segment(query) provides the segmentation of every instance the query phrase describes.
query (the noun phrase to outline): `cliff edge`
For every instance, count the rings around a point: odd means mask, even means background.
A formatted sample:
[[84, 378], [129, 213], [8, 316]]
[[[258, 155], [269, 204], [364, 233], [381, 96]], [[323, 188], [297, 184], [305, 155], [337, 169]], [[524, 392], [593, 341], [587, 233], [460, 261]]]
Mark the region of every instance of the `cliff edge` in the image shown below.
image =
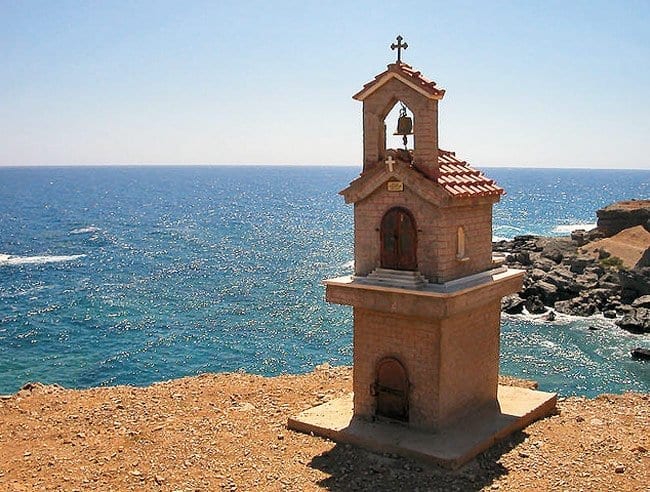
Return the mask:
[[596, 214], [598, 218], [597, 223], [597, 229], [605, 237], [610, 237], [625, 229], [637, 226], [643, 226], [648, 231], [650, 231], [650, 200], [627, 200], [614, 203], [598, 210]]
[[650, 402], [647, 394], [604, 395], [593, 399], [569, 398], [558, 401], [558, 414], [535, 423], [478, 456], [473, 462], [454, 472], [388, 454], [380, 454], [285, 429], [288, 416], [351, 391], [351, 368], [323, 366], [309, 374], [268, 378], [241, 373], [210, 374], [158, 383], [145, 388], [124, 386], [78, 390], [32, 384], [16, 394], [0, 399], [0, 490], [162, 490], [228, 490], [389, 490], [643, 490], [650, 481]]

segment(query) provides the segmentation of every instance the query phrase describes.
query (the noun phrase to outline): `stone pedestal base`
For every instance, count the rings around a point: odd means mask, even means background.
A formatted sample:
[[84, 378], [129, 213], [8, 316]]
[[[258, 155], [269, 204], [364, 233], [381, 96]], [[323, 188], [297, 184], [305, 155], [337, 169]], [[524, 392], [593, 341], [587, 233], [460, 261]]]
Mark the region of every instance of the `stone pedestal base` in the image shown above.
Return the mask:
[[294, 430], [326, 437], [338, 442], [350, 443], [377, 452], [387, 452], [434, 463], [453, 469], [460, 467], [497, 442], [535, 421], [553, 413], [556, 406], [556, 394], [498, 385], [498, 400], [500, 411], [486, 412], [469, 416], [456, 424], [439, 432], [431, 433], [409, 428], [407, 424], [389, 421], [370, 421], [360, 418], [353, 418], [353, 394], [346, 396], [309, 409], [288, 420], [288, 427]]
[[[477, 412], [486, 407], [496, 408], [499, 366], [501, 298], [522, 288], [523, 271], [499, 268], [444, 284], [429, 284], [417, 289], [375, 284], [372, 279], [356, 277], [342, 277], [325, 281], [327, 302], [353, 306], [353, 384], [355, 416], [370, 419], [375, 415], [395, 416], [408, 410], [408, 416], [403, 416], [415, 428], [435, 430], [446, 428], [465, 415]], [[386, 363], [394, 369], [388, 371], [380, 370]]]

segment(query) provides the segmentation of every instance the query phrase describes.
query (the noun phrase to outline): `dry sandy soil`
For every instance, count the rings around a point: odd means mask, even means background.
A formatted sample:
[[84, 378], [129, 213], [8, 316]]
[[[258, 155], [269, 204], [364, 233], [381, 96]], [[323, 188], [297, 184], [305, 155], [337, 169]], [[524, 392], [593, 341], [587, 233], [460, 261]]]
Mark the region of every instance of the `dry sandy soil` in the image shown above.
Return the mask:
[[374, 454], [354, 447], [286, 430], [287, 417], [351, 390], [351, 369], [323, 367], [308, 375], [267, 378], [245, 374], [211, 374], [159, 383], [146, 388], [126, 387], [99, 388], [80, 391], [37, 385], [0, 400], [0, 490], [159, 490], [163, 491], [264, 490], [536, 490], [602, 491], [607, 490], [650, 490], [650, 396], [646, 394], [605, 395], [592, 400], [581, 398], [560, 399], [558, 414], [532, 425], [483, 454], [464, 468], [453, 472], [391, 455]]
[[646, 249], [650, 246], [650, 232], [646, 231], [644, 227], [640, 225], [626, 229], [611, 237], [592, 242], [581, 248], [585, 252], [590, 253], [598, 258], [598, 250], [603, 249], [608, 252], [614, 257], [620, 258], [626, 268], [633, 268], [641, 258]]

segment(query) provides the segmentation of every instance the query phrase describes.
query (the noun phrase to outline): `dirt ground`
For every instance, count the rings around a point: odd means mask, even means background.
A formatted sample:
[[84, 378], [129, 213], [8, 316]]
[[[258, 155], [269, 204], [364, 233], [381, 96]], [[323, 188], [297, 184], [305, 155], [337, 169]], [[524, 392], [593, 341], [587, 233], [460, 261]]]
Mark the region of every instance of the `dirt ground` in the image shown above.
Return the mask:
[[633, 268], [641, 258], [648, 247], [650, 247], [650, 232], [646, 231], [643, 226], [637, 226], [626, 229], [611, 237], [595, 241], [588, 244], [580, 249], [585, 252], [597, 257], [600, 249], [607, 251], [611, 256], [620, 258], [626, 268]]
[[392, 455], [380, 455], [286, 429], [287, 418], [305, 409], [351, 391], [351, 369], [322, 366], [312, 374], [269, 378], [237, 373], [205, 375], [159, 383], [145, 388], [117, 387], [76, 390], [37, 385], [0, 400], [0, 490], [139, 490], [181, 491], [248, 490], [454, 490], [463, 491], [486, 490], [565, 490], [569, 491], [650, 490], [650, 394], [605, 395], [591, 400], [582, 398], [559, 399], [559, 414], [535, 423], [486, 452], [465, 467], [453, 472]]

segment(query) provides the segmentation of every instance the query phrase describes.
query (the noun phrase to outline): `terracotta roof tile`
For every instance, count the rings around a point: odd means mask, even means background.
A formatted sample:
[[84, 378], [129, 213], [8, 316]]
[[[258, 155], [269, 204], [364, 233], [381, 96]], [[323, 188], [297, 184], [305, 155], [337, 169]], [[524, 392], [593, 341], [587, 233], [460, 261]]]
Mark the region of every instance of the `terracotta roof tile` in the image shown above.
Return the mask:
[[410, 65], [400, 62], [388, 65], [387, 70], [378, 75], [371, 81], [365, 84], [362, 90], [353, 96], [354, 99], [364, 99], [367, 93], [372, 92], [372, 89], [379, 84], [390, 80], [385, 76], [392, 73], [400, 76], [422, 91], [440, 100], [445, 94], [445, 90], [436, 87], [436, 83], [423, 76], [420, 71], [414, 70]]
[[485, 196], [499, 196], [504, 194], [504, 190], [500, 187], [491, 179], [487, 177], [478, 170], [471, 167], [467, 162], [457, 159], [454, 152], [447, 151], [439, 149], [439, 176], [434, 180], [439, 184], [448, 192], [454, 196], [462, 197]]

